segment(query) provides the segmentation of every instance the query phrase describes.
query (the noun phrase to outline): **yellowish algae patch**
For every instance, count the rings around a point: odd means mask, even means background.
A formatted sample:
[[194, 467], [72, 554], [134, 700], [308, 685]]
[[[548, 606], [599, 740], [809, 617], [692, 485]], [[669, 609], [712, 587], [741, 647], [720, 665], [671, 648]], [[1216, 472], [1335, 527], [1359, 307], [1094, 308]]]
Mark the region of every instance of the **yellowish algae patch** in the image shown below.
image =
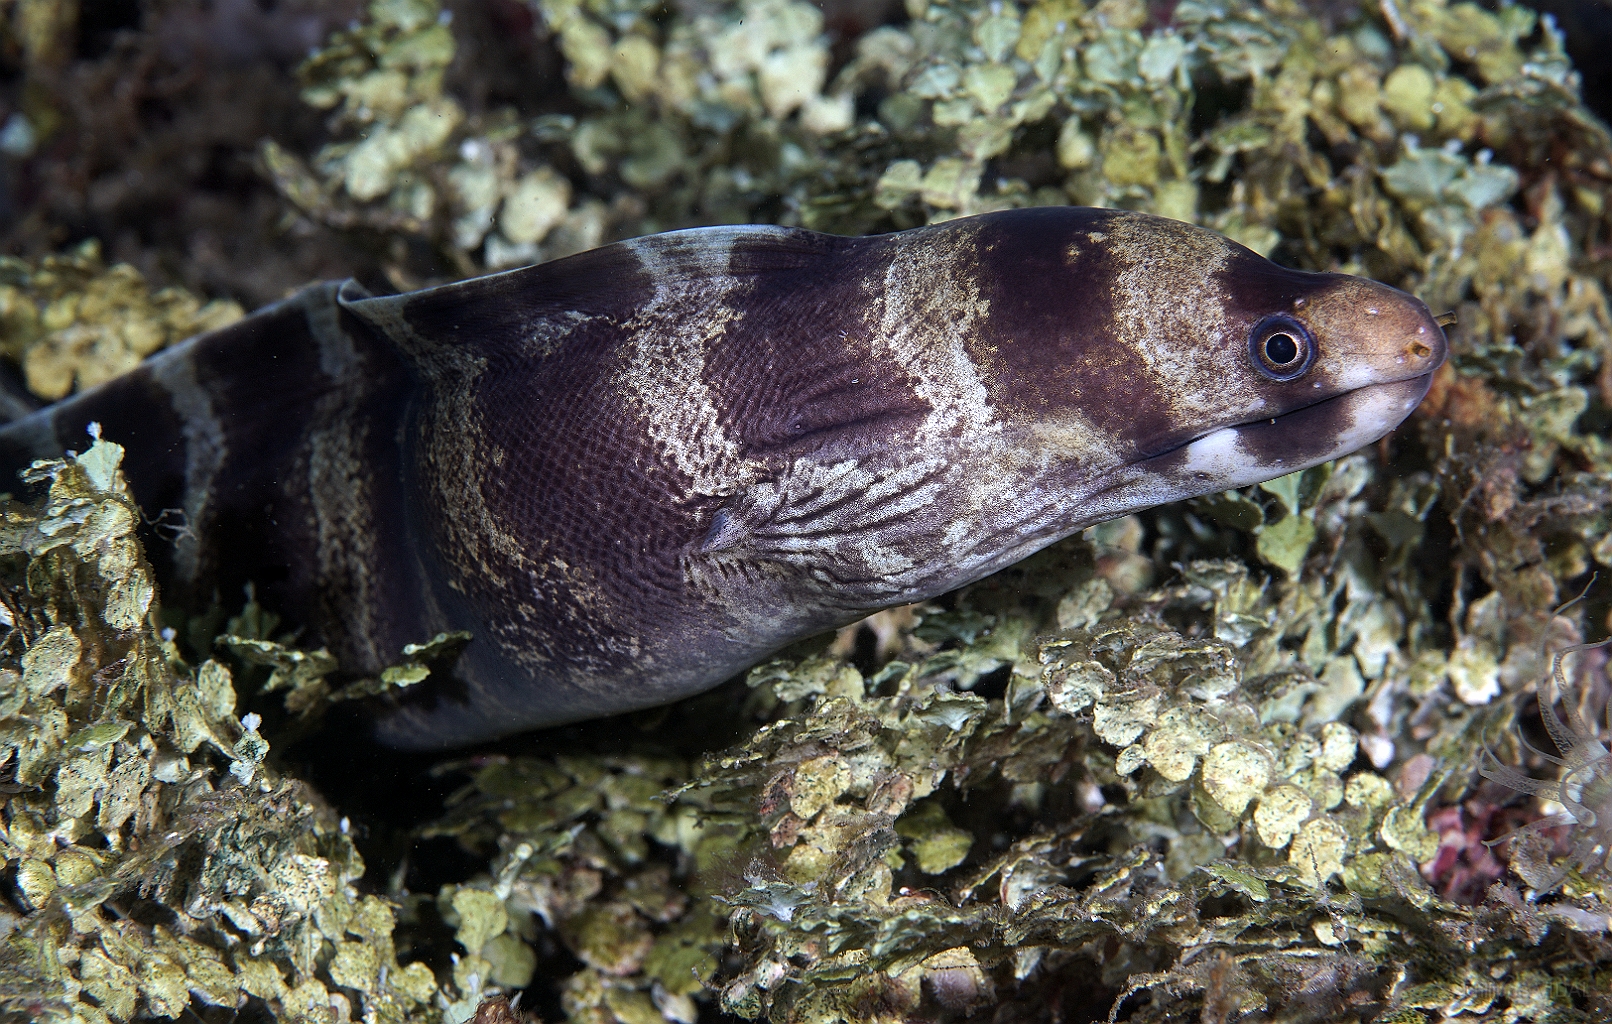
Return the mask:
[[126, 372], [152, 353], [190, 336], [227, 325], [242, 316], [242, 307], [230, 300], [203, 301], [177, 286], [152, 290], [141, 273], [129, 264], [105, 265], [98, 242], [91, 240], [64, 254], [48, 257], [35, 266], [11, 257], [0, 257], [0, 353], [21, 364], [28, 388], [42, 399], [57, 400], [77, 389], [88, 388]]
[[443, 94], [442, 78], [455, 50], [454, 40], [436, 5], [428, 0], [376, 0], [369, 6], [370, 21], [336, 37], [300, 69], [306, 84], [303, 97], [314, 107], [336, 110], [337, 125], [358, 129], [360, 141], [327, 145], [315, 158], [315, 164], [353, 200], [365, 203], [389, 195], [397, 213], [420, 220], [431, 215], [435, 195], [426, 183], [413, 180], [409, 173], [416, 163], [440, 150], [465, 116], [458, 102]]

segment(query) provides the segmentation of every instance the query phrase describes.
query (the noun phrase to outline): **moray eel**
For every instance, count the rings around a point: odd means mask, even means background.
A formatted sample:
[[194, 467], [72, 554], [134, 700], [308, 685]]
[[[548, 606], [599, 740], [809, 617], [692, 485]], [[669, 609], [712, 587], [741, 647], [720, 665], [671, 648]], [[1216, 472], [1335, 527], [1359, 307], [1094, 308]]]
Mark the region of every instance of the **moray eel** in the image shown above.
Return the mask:
[[1283, 269], [1217, 234], [1168, 219], [1108, 209], [1040, 208], [989, 214], [888, 235], [854, 238], [765, 226], [698, 228], [624, 241], [561, 260], [407, 294], [372, 298], [353, 282], [316, 285], [237, 324], [169, 349], [127, 375], [0, 430], [0, 460], [13, 466], [83, 445], [91, 421], [129, 448], [128, 476], [147, 515], [184, 523], [171, 542], [150, 544], [169, 601], [232, 595], [247, 581], [356, 672], [371, 673], [443, 629], [474, 633], [448, 680], [428, 682], [381, 711], [379, 737], [400, 747], [442, 747], [659, 704], [709, 688], [795, 640], [974, 581], [1082, 528], [1160, 503], [1273, 478], [1351, 452], [1391, 431], [1419, 403], [1447, 349], [1442, 331], [1420, 300], [1371, 280]]

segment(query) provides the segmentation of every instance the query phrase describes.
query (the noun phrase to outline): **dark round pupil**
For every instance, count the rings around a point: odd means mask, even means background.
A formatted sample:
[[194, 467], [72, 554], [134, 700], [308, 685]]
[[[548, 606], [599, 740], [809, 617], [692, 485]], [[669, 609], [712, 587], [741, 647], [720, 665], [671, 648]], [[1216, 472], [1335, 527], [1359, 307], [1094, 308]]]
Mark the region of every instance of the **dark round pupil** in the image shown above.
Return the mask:
[[1298, 345], [1292, 336], [1286, 333], [1275, 333], [1268, 338], [1265, 344], [1265, 351], [1267, 356], [1273, 364], [1282, 365], [1290, 363], [1298, 357]]

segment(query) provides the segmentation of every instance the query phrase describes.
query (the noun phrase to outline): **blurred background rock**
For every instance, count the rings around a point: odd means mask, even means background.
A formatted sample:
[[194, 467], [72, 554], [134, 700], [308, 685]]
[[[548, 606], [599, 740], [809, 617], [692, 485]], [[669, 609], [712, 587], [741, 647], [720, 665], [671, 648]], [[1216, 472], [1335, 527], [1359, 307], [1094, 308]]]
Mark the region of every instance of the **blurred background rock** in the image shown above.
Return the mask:
[[[899, 2], [796, 4], [751, 5], [779, 37], [718, 38], [676, 37], [678, 27], [730, 25], [730, 5], [685, 2], [582, 5], [516, 0], [446, 3], [450, 35], [435, 88], [455, 106], [458, 123], [413, 155], [395, 152], [380, 173], [407, 172], [401, 188], [372, 174], [359, 190], [387, 185], [388, 215], [346, 208], [353, 193], [318, 200], [295, 166], [265, 160], [265, 139], [281, 154], [310, 160], [330, 143], [350, 142], [373, 121], [324, 107], [332, 84], [309, 81], [332, 68], [329, 53], [297, 79], [296, 70], [367, 9], [357, 0], [0, 0], [0, 251], [31, 260], [95, 237], [109, 262], [132, 264], [156, 286], [177, 285], [251, 309], [311, 280], [357, 274], [402, 285], [451, 277], [645, 230], [744, 218], [789, 222], [813, 219], [791, 203], [804, 189], [766, 165], [791, 152], [768, 134], [879, 122], [899, 135], [903, 119], [931, 128], [938, 124], [899, 91], [908, 83], [949, 103], [957, 88], [912, 75], [915, 57], [909, 7]], [[1602, 0], [1546, 0], [1580, 69], [1587, 106], [1604, 113], [1612, 97], [1612, 73], [1596, 55], [1612, 40], [1612, 14]], [[1092, 142], [1076, 133], [999, 155], [989, 171], [1027, 184], [1054, 183]], [[1175, 4], [1117, 5], [1107, 21], [1151, 32], [1170, 24]], [[1310, 0], [1309, 9], [1326, 28], [1359, 23], [1363, 8], [1351, 0]], [[760, 111], [733, 104], [732, 80], [747, 70], [758, 75]], [[926, 166], [924, 187], [932, 198], [953, 184], [955, 165]], [[380, 20], [436, 16], [436, 5], [382, 4]], [[713, 96], [700, 91], [690, 59], [725, 76]], [[889, 228], [893, 223], [819, 216], [826, 228]], [[578, 199], [569, 222], [551, 224], [546, 208]], [[1227, 97], [1199, 96], [1199, 116], [1213, 118]], [[440, 222], [380, 243], [411, 219]], [[286, 196], [314, 207], [288, 223]], [[1032, 121], [1057, 128], [1064, 118], [1031, 109]], [[505, 194], [514, 199], [501, 225], [491, 223]], [[832, 191], [820, 182], [803, 186], [808, 199]], [[557, 227], [562, 237], [546, 247], [533, 240]], [[938, 112], [940, 122], [963, 116], [954, 103]], [[430, 187], [433, 210], [422, 208], [421, 182]], [[312, 169], [315, 184], [328, 180], [329, 166]], [[303, 102], [310, 85], [323, 98]], [[704, 180], [689, 180], [692, 161]], [[860, 149], [882, 144], [862, 136]]]

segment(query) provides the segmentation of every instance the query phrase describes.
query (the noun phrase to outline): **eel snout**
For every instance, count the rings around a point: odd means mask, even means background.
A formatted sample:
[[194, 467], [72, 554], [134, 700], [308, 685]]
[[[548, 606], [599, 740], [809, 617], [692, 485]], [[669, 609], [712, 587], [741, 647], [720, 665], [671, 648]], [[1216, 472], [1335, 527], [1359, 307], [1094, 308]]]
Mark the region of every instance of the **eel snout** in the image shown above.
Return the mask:
[[1295, 311], [1323, 341], [1314, 374], [1313, 386], [1331, 391], [1342, 391], [1422, 377], [1429, 377], [1447, 358], [1447, 342], [1441, 327], [1422, 300], [1399, 290], [1370, 280], [1343, 277]]

